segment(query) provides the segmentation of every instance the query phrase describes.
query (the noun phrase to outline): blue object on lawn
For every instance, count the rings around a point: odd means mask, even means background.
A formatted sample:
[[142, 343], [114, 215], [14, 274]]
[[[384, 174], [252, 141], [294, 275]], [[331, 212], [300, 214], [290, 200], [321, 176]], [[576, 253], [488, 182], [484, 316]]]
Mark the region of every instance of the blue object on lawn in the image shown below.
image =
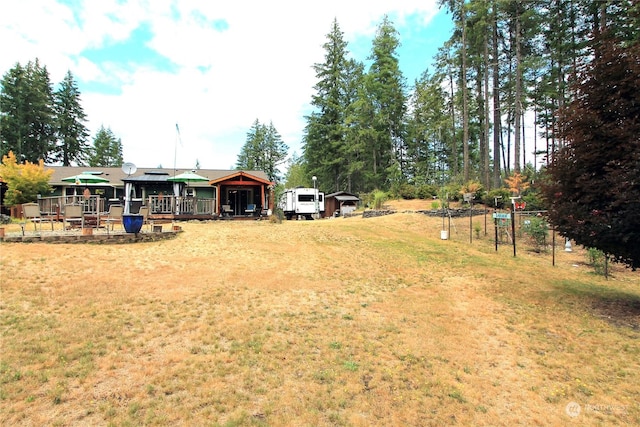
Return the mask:
[[143, 215], [137, 214], [124, 214], [122, 216], [123, 226], [126, 232], [131, 233], [139, 233], [142, 227], [144, 218]]

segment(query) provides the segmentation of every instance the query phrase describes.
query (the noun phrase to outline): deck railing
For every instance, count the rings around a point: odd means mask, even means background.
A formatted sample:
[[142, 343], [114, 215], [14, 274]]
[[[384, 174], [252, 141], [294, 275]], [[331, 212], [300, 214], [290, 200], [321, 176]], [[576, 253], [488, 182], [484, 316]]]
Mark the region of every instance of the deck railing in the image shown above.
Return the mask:
[[154, 195], [147, 198], [151, 214], [165, 214], [188, 215], [213, 215], [215, 212], [216, 202], [216, 198], [200, 198], [194, 197], [158, 196]]
[[83, 206], [83, 213], [91, 215], [96, 215], [106, 211], [106, 198], [96, 195], [92, 195], [88, 198], [81, 195], [72, 195], [70, 196], [64, 196], [42, 197], [38, 199], [39, 206], [42, 213], [50, 216], [64, 214], [64, 205], [79, 205]]
[[[147, 197], [147, 202], [150, 209], [150, 214], [183, 215], [212, 215], [216, 213], [216, 198], [210, 198], [185, 197], [167, 196], [159, 196], [156, 195]], [[82, 205], [84, 213], [90, 215], [95, 215], [107, 212], [111, 204], [120, 204], [122, 201], [115, 199], [105, 199], [104, 197], [93, 195], [87, 198], [82, 195], [72, 195], [70, 196], [63, 196], [43, 197], [38, 199], [41, 212], [49, 216], [60, 215], [64, 214], [64, 206], [70, 204], [75, 204]]]

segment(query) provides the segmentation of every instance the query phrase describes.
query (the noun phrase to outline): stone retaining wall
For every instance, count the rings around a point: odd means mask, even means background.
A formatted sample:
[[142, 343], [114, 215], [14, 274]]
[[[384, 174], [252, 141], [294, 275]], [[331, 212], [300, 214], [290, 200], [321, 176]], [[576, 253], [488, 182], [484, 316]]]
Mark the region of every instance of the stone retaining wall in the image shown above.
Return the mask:
[[170, 231], [168, 232], [148, 232], [133, 234], [135, 233], [99, 234], [88, 235], [76, 234], [64, 234], [56, 233], [36, 235], [14, 236], [5, 236], [1, 241], [9, 243], [62, 243], [66, 244], [73, 243], [96, 244], [121, 244], [145, 242], [151, 242], [175, 238], [180, 231]]
[[[381, 210], [367, 210], [362, 213], [363, 218], [373, 218], [396, 213], [398, 211], [392, 210], [387, 210], [383, 209]], [[467, 217], [469, 216], [469, 209], [451, 209], [444, 212], [444, 216], [451, 216], [452, 218]], [[418, 213], [433, 217], [443, 217], [443, 210], [418, 210], [414, 211], [406, 210], [401, 213]], [[473, 216], [486, 214], [484, 209], [474, 209], [472, 213]]]

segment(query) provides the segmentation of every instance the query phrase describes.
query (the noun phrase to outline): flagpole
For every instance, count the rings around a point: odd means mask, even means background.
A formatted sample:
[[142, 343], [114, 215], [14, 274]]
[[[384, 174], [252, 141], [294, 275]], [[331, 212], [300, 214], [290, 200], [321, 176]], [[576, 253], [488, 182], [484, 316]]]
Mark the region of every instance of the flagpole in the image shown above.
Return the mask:
[[178, 140], [180, 136], [179, 126], [177, 122], [176, 124], [176, 139], [174, 147], [174, 177], [176, 176], [176, 172], [177, 168], [176, 164], [177, 154], [177, 150]]
[[[174, 178], [175, 178], [177, 171], [176, 158], [177, 160], [177, 148], [178, 142], [180, 138], [180, 132], [178, 123], [176, 121], [176, 139], [174, 151]], [[176, 215], [180, 213], [180, 205], [179, 194], [176, 194], [176, 190], [175, 186], [180, 184], [174, 183], [175, 208]]]

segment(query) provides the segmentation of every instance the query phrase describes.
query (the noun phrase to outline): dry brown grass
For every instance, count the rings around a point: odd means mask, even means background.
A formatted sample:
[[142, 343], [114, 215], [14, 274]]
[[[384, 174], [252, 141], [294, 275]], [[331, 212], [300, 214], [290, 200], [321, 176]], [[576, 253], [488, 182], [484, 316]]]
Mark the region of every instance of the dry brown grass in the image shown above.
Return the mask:
[[[184, 233], [175, 240], [131, 245], [2, 244], [0, 420], [3, 425], [461, 425], [636, 425], [640, 423], [640, 345], [640, 275], [616, 266], [610, 280], [595, 275], [584, 264], [584, 253], [558, 251], [556, 268], [551, 266], [551, 254], [539, 255], [521, 248], [516, 259], [507, 246], [495, 253], [492, 242], [484, 237], [468, 245], [468, 221], [458, 219], [452, 241], [440, 241], [440, 220], [417, 214], [397, 214], [384, 217], [272, 223], [265, 221], [184, 223]], [[568, 416], [564, 407], [574, 400], [583, 409], [575, 419]], [[422, 208], [395, 204], [398, 210]]]

